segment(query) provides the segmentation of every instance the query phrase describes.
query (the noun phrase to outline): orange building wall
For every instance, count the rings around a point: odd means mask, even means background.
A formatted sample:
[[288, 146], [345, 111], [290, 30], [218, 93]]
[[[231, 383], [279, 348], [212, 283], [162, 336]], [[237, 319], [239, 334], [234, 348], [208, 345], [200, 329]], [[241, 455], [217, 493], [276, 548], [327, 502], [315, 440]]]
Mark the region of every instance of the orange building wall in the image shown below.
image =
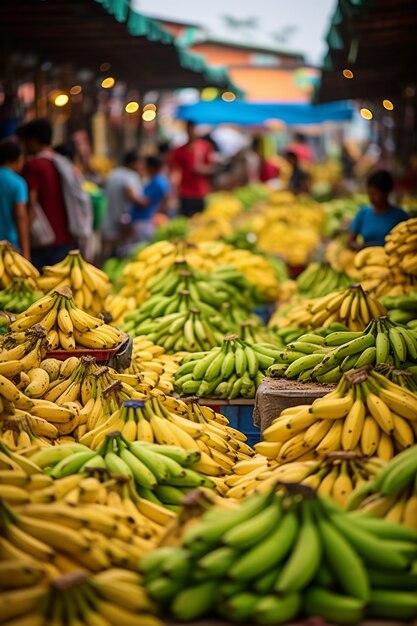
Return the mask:
[[245, 92], [245, 99], [254, 102], [294, 102], [301, 103], [310, 101], [310, 92], [300, 88], [295, 82], [295, 76], [294, 72], [280, 69], [252, 67], [254, 68], [229, 68], [229, 76], [234, 83]]

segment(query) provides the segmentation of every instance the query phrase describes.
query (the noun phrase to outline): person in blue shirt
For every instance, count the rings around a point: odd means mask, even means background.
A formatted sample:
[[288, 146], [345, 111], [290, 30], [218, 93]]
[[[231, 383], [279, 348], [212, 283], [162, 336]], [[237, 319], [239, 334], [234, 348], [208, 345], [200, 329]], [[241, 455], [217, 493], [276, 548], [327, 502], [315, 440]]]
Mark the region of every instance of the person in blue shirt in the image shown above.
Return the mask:
[[7, 240], [23, 254], [30, 261], [30, 249], [29, 220], [27, 208], [28, 196], [27, 182], [18, 173], [23, 167], [23, 158], [21, 148], [15, 141], [5, 140], [0, 143], [0, 240]]
[[163, 163], [159, 157], [155, 156], [147, 156], [144, 161], [146, 173], [148, 180], [143, 189], [143, 197], [135, 203], [134, 207], [131, 213], [132, 225], [135, 243], [139, 243], [150, 239], [154, 233], [155, 229], [154, 220], [155, 214], [163, 210], [170, 191], [170, 184], [167, 177], [162, 172]]
[[[369, 176], [367, 182], [367, 191], [370, 202], [370, 206], [361, 207], [351, 223], [350, 230], [349, 247], [353, 249], [358, 249], [371, 246], [383, 246], [386, 236], [392, 229], [397, 224], [408, 219], [407, 213], [400, 208], [392, 205], [389, 200], [389, 196], [393, 188], [393, 179], [389, 172], [384, 170], [379, 170]], [[362, 242], [357, 242], [360, 235]]]

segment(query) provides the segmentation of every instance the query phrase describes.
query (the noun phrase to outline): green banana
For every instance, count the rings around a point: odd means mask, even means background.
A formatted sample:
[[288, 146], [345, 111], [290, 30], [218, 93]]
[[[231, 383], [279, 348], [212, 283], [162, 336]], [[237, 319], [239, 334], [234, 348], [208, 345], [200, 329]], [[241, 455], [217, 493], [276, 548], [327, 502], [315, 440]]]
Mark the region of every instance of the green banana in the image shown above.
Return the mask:
[[362, 621], [365, 613], [365, 603], [361, 600], [343, 595], [338, 594], [328, 589], [317, 587], [312, 587], [306, 591], [303, 601], [303, 609], [305, 614], [321, 617], [330, 623], [340, 624], [345, 625], [356, 624]]
[[380, 590], [372, 588], [370, 596], [370, 602], [368, 608], [368, 613], [370, 617], [400, 620], [414, 620], [417, 616], [417, 595], [416, 590], [412, 591], [393, 590], [385, 589]]
[[274, 500], [272, 503], [255, 516], [229, 530], [223, 537], [223, 542], [227, 545], [241, 550], [249, 548], [273, 531], [280, 519], [282, 513], [279, 504]]
[[197, 585], [191, 586], [179, 592], [174, 598], [171, 605], [171, 612], [174, 618], [179, 621], [188, 621], [195, 620], [204, 616], [210, 611], [215, 596], [217, 585], [217, 581], [208, 581]]
[[275, 530], [239, 558], [230, 569], [229, 575], [232, 579], [239, 580], [252, 580], [262, 575], [274, 567], [284, 559], [291, 550], [297, 534], [298, 528], [298, 522], [296, 514], [292, 511], [288, 511], [282, 518]]
[[313, 513], [307, 501], [303, 505], [301, 523], [295, 545], [290, 555], [282, 568], [275, 585], [274, 590], [280, 593], [288, 593], [291, 591], [298, 591], [303, 589], [310, 583], [317, 571], [320, 564], [322, 553], [322, 543], [314, 521]]
[[298, 593], [290, 593], [280, 597], [273, 595], [268, 595], [260, 598], [256, 604], [253, 611], [254, 621], [258, 624], [266, 624], [276, 625], [292, 621], [296, 617], [300, 610], [302, 605], [302, 596]]
[[341, 588], [348, 596], [354, 597], [364, 601], [368, 601], [370, 592], [367, 572], [362, 561], [352, 546], [338, 530], [321, 515], [318, 520], [318, 524], [324, 551], [324, 559]]

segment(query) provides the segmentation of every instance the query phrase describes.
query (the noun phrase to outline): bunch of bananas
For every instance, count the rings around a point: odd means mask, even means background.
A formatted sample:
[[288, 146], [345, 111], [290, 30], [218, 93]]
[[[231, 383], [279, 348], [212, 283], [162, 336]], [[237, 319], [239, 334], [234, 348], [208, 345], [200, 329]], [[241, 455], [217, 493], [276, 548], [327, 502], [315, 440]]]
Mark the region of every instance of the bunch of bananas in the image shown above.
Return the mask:
[[[97, 472], [106, 470], [111, 474], [120, 475], [131, 481], [140, 497], [177, 513], [185, 494], [197, 487], [215, 488], [214, 482], [200, 472], [200, 468], [207, 469], [207, 464], [200, 459], [204, 456], [195, 449], [191, 451], [176, 446], [152, 444], [146, 441], [138, 441], [128, 442], [119, 432], [115, 431], [106, 436], [100, 447], [96, 450], [84, 447], [59, 460], [59, 447], [56, 454], [46, 455], [51, 464], [44, 471], [55, 479], [75, 474]], [[43, 466], [42, 456], [46, 452], [42, 450], [32, 457]]]
[[163, 297], [163, 306], [169, 306], [171, 300], [175, 306], [176, 312], [164, 314], [151, 320], [148, 312], [147, 302], [152, 303], [149, 310], [155, 312], [153, 297], [148, 301], [138, 310], [126, 316], [126, 321], [123, 327], [124, 331], [135, 337], [143, 335], [153, 342], [162, 347], [168, 352], [196, 352], [209, 349], [219, 344], [224, 336], [224, 321], [216, 314], [211, 316], [213, 321], [204, 317], [200, 308], [194, 308], [189, 291], [184, 290], [179, 292], [178, 298]]
[[224, 338], [221, 347], [216, 347], [208, 352], [197, 352], [186, 357], [182, 360], [182, 364], [175, 374], [175, 388], [183, 395], [196, 395], [202, 397], [212, 397], [233, 399], [239, 397], [251, 398], [255, 396], [257, 386], [262, 382], [267, 368], [272, 365], [279, 353], [279, 349], [275, 344], [264, 343], [251, 345], [239, 339], [237, 335], [231, 335]]
[[133, 339], [133, 345], [131, 363], [129, 368], [125, 373], [143, 375], [143, 382], [159, 389], [163, 392], [171, 395], [174, 389], [173, 382], [175, 373], [178, 369], [181, 356], [165, 354], [165, 349], [148, 340], [147, 336], [139, 335]]
[[[253, 494], [235, 510], [213, 509], [204, 515], [200, 523], [185, 530], [179, 545], [162, 547], [143, 558], [141, 564], [145, 586], [151, 598], [177, 621], [191, 621], [207, 616], [217, 615], [230, 621], [274, 625], [290, 622], [299, 617], [319, 617], [330, 623], [357, 624], [365, 618], [414, 619], [417, 615], [417, 580], [410, 568], [417, 555], [416, 533], [397, 524], [388, 525], [372, 517], [349, 514], [327, 500], [317, 497], [306, 487], [288, 486], [288, 492], [283, 495], [273, 493]], [[399, 592], [397, 573], [406, 582]]]
[[[359, 456], [354, 453], [341, 451], [329, 453], [318, 461], [297, 461], [279, 465], [274, 458], [272, 448], [268, 442], [263, 441], [256, 444], [257, 455], [248, 461], [241, 461], [234, 466], [234, 475], [225, 477], [224, 482], [228, 488], [227, 497], [240, 499], [254, 492], [266, 492], [276, 485], [276, 489], [282, 489], [282, 483], [296, 482], [314, 489], [320, 496], [329, 497], [336, 501], [339, 505], [343, 506], [355, 487], [373, 478], [384, 465], [384, 461], [376, 457], [368, 458]], [[268, 457], [262, 457], [262, 449]]]
[[416, 362], [417, 358], [417, 337], [415, 331], [393, 323], [384, 316], [370, 322], [363, 332], [347, 331], [336, 331], [324, 337], [315, 333], [308, 333], [303, 335], [296, 341], [288, 345], [285, 351], [276, 358], [276, 363], [269, 368], [268, 375], [303, 380], [316, 380], [323, 383], [337, 382], [344, 372], [362, 367], [366, 365], [395, 365], [395, 367], [406, 367]]
[[9, 326], [12, 331], [22, 331], [30, 328], [36, 324], [40, 324], [47, 332], [47, 338], [50, 350], [62, 349], [72, 351], [77, 348], [102, 349], [107, 349], [115, 347], [121, 342], [122, 338], [121, 332], [104, 323], [103, 320], [92, 316], [76, 306], [70, 288], [63, 287], [37, 301], [17, 316], [15, 321]]
[[298, 292], [308, 298], [318, 298], [347, 287], [351, 284], [351, 278], [344, 272], [337, 271], [331, 267], [330, 263], [324, 263], [314, 262], [309, 264], [307, 268], [297, 277], [296, 281]]
[[351, 451], [368, 456], [376, 455], [383, 460], [388, 460], [396, 453], [414, 444], [416, 438], [415, 419], [417, 412], [417, 397], [412, 392], [391, 382], [382, 375], [364, 368], [355, 373], [345, 374], [335, 390], [315, 400], [311, 406], [307, 405], [292, 407], [284, 410], [263, 433], [263, 439], [270, 444], [271, 451], [281, 463], [296, 460], [307, 460], [340, 450]]
[[66, 287], [70, 288], [73, 294], [75, 305], [82, 310], [95, 316], [99, 315], [105, 308], [105, 302], [110, 290], [110, 283], [106, 274], [98, 268], [86, 262], [78, 249], [70, 252], [61, 262], [51, 266], [43, 266], [42, 275], [38, 280], [39, 288], [45, 292], [52, 292]]
[[292, 308], [282, 318], [279, 314], [270, 321], [271, 326], [275, 324], [280, 328], [287, 326], [297, 326], [303, 328], [319, 328], [335, 322], [344, 324], [351, 331], [361, 331], [374, 318], [388, 314], [387, 310], [380, 302], [370, 295], [359, 285], [350, 285], [347, 289], [334, 292], [322, 297], [306, 301]]
[[169, 268], [178, 260], [184, 260], [192, 267], [206, 273], [210, 273], [219, 266], [227, 266], [235, 268], [245, 276], [249, 283], [257, 289], [265, 299], [272, 302], [276, 301], [279, 295], [279, 285], [273, 265], [263, 256], [254, 254], [246, 250], [241, 250], [218, 241], [194, 245], [183, 241], [177, 242], [161, 241], [147, 247], [138, 253], [137, 260], [127, 264], [123, 272], [123, 285], [119, 293], [125, 297], [135, 297], [138, 307], [148, 296], [148, 282], [156, 275]]
[[0, 287], [7, 288], [11, 286], [14, 278], [24, 277], [28, 287], [34, 290], [38, 288], [38, 284], [39, 272], [31, 263], [16, 251], [8, 241], [0, 241]]
[[126, 315], [137, 308], [136, 300], [133, 296], [126, 297], [118, 293], [112, 293], [105, 299], [104, 309], [111, 317], [110, 324], [117, 327], [124, 325]]
[[42, 568], [33, 560], [23, 559], [19, 561], [8, 558], [2, 565], [4, 576], [17, 577], [22, 583], [21, 587], [0, 592], [0, 623], [16, 626], [20, 624], [31, 624], [31, 626], [64, 626], [75, 623], [79, 626], [88, 626], [92, 624], [104, 624], [114, 626], [137, 624], [144, 626], [162, 626], [161, 622], [152, 615], [154, 609], [143, 589], [140, 576], [134, 572], [115, 568], [91, 576], [79, 568], [74, 572], [55, 577], [44, 583], [39, 578]]
[[379, 301], [387, 308], [390, 319], [396, 323], [400, 324], [404, 324], [417, 319], [417, 290], [404, 295], [399, 295], [395, 296], [391, 295], [382, 296]]
[[2, 533], [2, 550], [12, 558], [18, 556], [29, 556], [41, 562], [48, 562], [63, 572], [85, 568], [94, 572], [114, 566], [132, 569], [136, 569], [138, 560], [152, 548], [152, 542], [144, 539], [136, 533], [135, 524], [129, 514], [107, 507], [101, 507], [95, 504], [86, 504], [75, 507], [61, 502], [50, 502], [46, 504], [32, 503], [12, 507], [0, 500], [0, 525]]
[[358, 275], [360, 275], [354, 264], [355, 252], [348, 247], [347, 242], [347, 235], [344, 234], [332, 240], [326, 247], [325, 252], [324, 260], [337, 272], [345, 273], [353, 281], [358, 283]]
[[235, 305], [249, 312], [261, 299], [256, 289], [244, 276], [239, 270], [231, 266], [215, 267], [209, 274], [192, 268], [185, 259], [178, 259], [169, 270], [161, 272], [151, 279], [149, 283], [149, 290], [151, 295], [172, 296], [177, 292], [184, 289], [190, 291], [196, 307], [201, 302], [217, 308], [226, 302], [231, 300]]
[[417, 395], [417, 366], [411, 366], [408, 368], [398, 369], [390, 365], [384, 364], [376, 367], [376, 371], [381, 374], [386, 378], [398, 385], [406, 388]]
[[110, 475], [101, 468], [93, 468], [89, 471], [72, 474], [55, 479], [41, 472], [43, 468], [48, 468], [79, 452], [86, 452], [86, 447], [72, 443], [37, 451], [30, 460], [3, 447], [5, 451], [0, 458], [2, 483], [0, 487], [0, 498], [8, 504], [17, 505], [30, 503], [46, 504], [52, 502], [62, 502], [74, 507], [96, 504], [99, 510], [105, 507], [120, 510], [120, 514], [124, 519], [127, 514], [135, 525], [135, 532], [139, 536], [156, 542], [165, 530], [166, 525], [177, 517], [175, 513], [139, 496], [133, 478], [119, 475]]
[[40, 291], [37, 291], [29, 287], [27, 283], [27, 279], [22, 277], [17, 277], [12, 279], [12, 284], [6, 288], [0, 291], [0, 308], [5, 311], [16, 313], [22, 312], [43, 295]]
[[414, 446], [400, 453], [393, 459], [389, 461], [372, 480], [359, 486], [351, 495], [346, 505], [349, 510], [358, 509], [362, 512], [382, 517], [388, 522], [394, 522], [404, 524], [417, 533], [417, 445]]
[[399, 267], [405, 274], [417, 277], [417, 218], [415, 217], [399, 223], [392, 229], [385, 239], [385, 249], [389, 259], [389, 267]]
[[[82, 356], [81, 358], [71, 357], [65, 361], [61, 362], [55, 359], [47, 359], [42, 361], [39, 373], [29, 385], [30, 396], [40, 398], [36, 404], [41, 408], [48, 404], [57, 409], [64, 407], [72, 409], [76, 414], [71, 421], [63, 419], [58, 429], [60, 436], [72, 433], [74, 437], [79, 438], [86, 433], [88, 429], [94, 428], [98, 420], [104, 420], [121, 406], [123, 402], [129, 399], [145, 397], [144, 392], [152, 388], [144, 382], [144, 377], [140, 374], [122, 374], [106, 366], [99, 366], [94, 358], [90, 356]], [[54, 422], [52, 408], [46, 411], [49, 419]]]
[[[178, 260], [170, 269], [157, 275], [149, 284], [151, 295], [137, 310], [125, 316], [124, 330], [132, 334], [147, 334], [151, 340], [162, 345], [167, 349], [177, 352], [183, 350], [190, 352], [209, 349], [220, 342], [223, 334], [235, 330], [238, 324], [250, 317], [250, 310], [255, 306], [256, 298], [255, 293], [241, 273], [231, 268], [221, 268], [209, 275], [190, 271], [185, 261]], [[183, 325], [184, 333], [180, 332]]]
[[119, 430], [128, 442], [140, 441], [162, 445], [173, 445], [192, 452], [199, 451], [200, 455], [196, 468], [203, 473], [215, 476], [231, 472], [234, 464], [237, 460], [250, 458], [254, 451], [245, 443], [246, 436], [230, 427], [228, 421], [225, 417], [195, 403], [188, 405], [179, 400], [170, 398], [159, 392], [152, 392], [152, 396], [142, 401], [128, 401], [107, 418], [98, 419], [93, 429], [89, 430], [80, 438], [80, 442], [94, 449], [100, 448], [106, 436], [111, 435], [115, 430]]
[[35, 448], [52, 445], [52, 441], [58, 437], [58, 431], [53, 424], [42, 418], [36, 417], [26, 413], [20, 412], [17, 414], [0, 417], [0, 443], [7, 445], [10, 449], [15, 451], [26, 450], [33, 447]]
[[361, 275], [361, 283], [364, 289], [379, 297], [383, 295], [402, 295], [410, 293], [416, 290], [417, 282], [415, 277], [404, 272], [401, 266], [391, 263], [385, 247], [376, 246], [364, 248], [356, 254], [354, 261], [355, 266]]
[[0, 338], [0, 361], [1, 365], [0, 372], [7, 377], [12, 378], [20, 372], [21, 373], [22, 383], [30, 381], [22, 375], [28, 371], [35, 367], [39, 367], [41, 361], [46, 354], [48, 346], [45, 329], [38, 324], [36, 324], [24, 331], [10, 332]]
[[[269, 329], [259, 325], [256, 320], [250, 320], [243, 321], [239, 326], [238, 336], [243, 342], [251, 345], [256, 344], [266, 344], [274, 345], [279, 348], [284, 348], [286, 344], [281, 338], [279, 334]], [[297, 333], [303, 332], [297, 329]]]

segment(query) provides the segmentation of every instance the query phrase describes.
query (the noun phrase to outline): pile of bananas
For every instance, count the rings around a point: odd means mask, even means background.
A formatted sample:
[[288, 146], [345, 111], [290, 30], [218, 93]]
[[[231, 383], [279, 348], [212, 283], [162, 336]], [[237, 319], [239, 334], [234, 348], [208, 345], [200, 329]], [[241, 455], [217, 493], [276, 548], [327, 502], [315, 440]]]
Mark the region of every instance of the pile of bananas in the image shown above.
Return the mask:
[[414, 446], [400, 453], [393, 459], [370, 481], [357, 487], [348, 500], [346, 507], [350, 510], [358, 509], [362, 512], [382, 517], [388, 522], [395, 522], [403, 524], [417, 532], [417, 446]]
[[106, 274], [98, 268], [86, 262], [78, 249], [70, 252], [62, 261], [54, 265], [43, 267], [42, 274], [38, 281], [40, 289], [45, 292], [50, 292], [62, 289], [64, 287], [70, 288], [73, 294], [75, 305], [82, 310], [95, 316], [99, 315], [105, 308], [105, 302], [110, 290], [110, 283]]
[[99, 511], [108, 506], [112, 510], [119, 509], [123, 518], [129, 517], [135, 525], [135, 531], [138, 536], [156, 542], [165, 530], [166, 525], [176, 518], [176, 514], [167, 509], [139, 496], [133, 480], [129, 477], [109, 474], [101, 468], [92, 468], [82, 472], [54, 478], [42, 472], [42, 468], [49, 468], [79, 452], [85, 452], [86, 448], [79, 443], [65, 444], [36, 451], [30, 459], [14, 452], [5, 446], [1, 446], [0, 455], [0, 468], [1, 474], [0, 497], [6, 503], [14, 506], [30, 503], [47, 504], [53, 502], [60, 502], [75, 507], [96, 504]]
[[63, 287], [45, 296], [30, 306], [23, 312], [19, 314], [10, 326], [11, 331], [24, 331], [39, 323], [47, 332], [47, 338], [50, 350], [62, 349], [72, 351], [77, 348], [100, 349], [110, 349], [121, 343], [122, 337], [121, 332], [104, 323], [102, 319], [92, 316], [77, 306], [74, 302], [71, 290], [67, 287]]
[[109, 295], [106, 299], [104, 309], [111, 317], [111, 321], [108, 322], [114, 326], [119, 327], [124, 324], [126, 315], [137, 308], [136, 298], [132, 297], [126, 297], [117, 292]]
[[351, 331], [361, 331], [374, 318], [388, 314], [386, 308], [372, 296], [363, 290], [362, 285], [350, 285], [347, 289], [331, 293], [319, 298], [306, 301], [297, 306], [290, 308], [281, 318], [279, 309], [270, 321], [270, 325], [275, 325], [279, 328], [290, 326], [297, 326], [303, 328], [319, 328], [335, 322], [344, 324]]
[[38, 367], [46, 354], [48, 346], [45, 329], [38, 324], [36, 324], [24, 331], [9, 332], [0, 338], [0, 372], [7, 377], [12, 378], [21, 372], [21, 377], [22, 383], [28, 384], [29, 379], [23, 376], [23, 372], [27, 372], [33, 368]]
[[275, 302], [279, 296], [279, 285], [274, 268], [270, 262], [263, 256], [254, 254], [246, 250], [237, 249], [224, 243], [215, 241], [196, 245], [181, 241], [177, 242], [161, 241], [147, 247], [139, 253], [136, 260], [127, 264], [123, 272], [122, 287], [119, 294], [125, 298], [134, 297], [139, 307], [149, 295], [148, 287], [149, 281], [156, 275], [169, 268], [178, 260], [184, 260], [192, 267], [206, 273], [210, 273], [218, 267], [233, 267], [244, 275], [250, 284], [258, 290], [267, 301]]
[[199, 451], [198, 464], [194, 467], [203, 473], [215, 476], [230, 473], [235, 462], [252, 456], [253, 451], [246, 443], [246, 436], [229, 426], [228, 420], [208, 407], [204, 407], [194, 402], [188, 405], [179, 400], [168, 397], [159, 392], [152, 392], [152, 396], [142, 401], [129, 401], [107, 418], [97, 420], [93, 429], [88, 429], [79, 441], [93, 449], [101, 448], [105, 437], [119, 430], [127, 441], [131, 443], [136, 441], [181, 447], [191, 452]]
[[92, 504], [86, 504], [75, 507], [62, 502], [50, 502], [46, 504], [30, 503], [12, 507], [1, 500], [0, 505], [0, 525], [2, 537], [1, 542], [3, 553], [11, 558], [28, 556], [42, 563], [49, 562], [61, 572], [72, 571], [82, 568], [95, 572], [114, 566], [135, 569], [139, 559], [153, 548], [152, 541], [143, 539], [136, 531], [135, 524], [130, 515], [119, 510]]
[[347, 246], [347, 235], [344, 234], [332, 240], [327, 246], [325, 252], [324, 260], [337, 272], [345, 273], [353, 282], [358, 282], [358, 277], [360, 274], [355, 266], [354, 262], [356, 253]]
[[0, 241], [0, 288], [7, 288], [11, 286], [14, 278], [25, 278], [28, 287], [34, 290], [38, 288], [38, 284], [39, 272], [31, 263], [16, 251], [8, 241]]
[[[106, 436], [102, 444], [96, 451], [87, 447], [72, 449], [70, 456], [65, 456], [59, 460], [59, 447], [56, 454], [46, 455], [51, 464], [43, 470], [49, 475], [56, 479], [70, 476], [74, 474], [106, 471], [132, 481], [132, 486], [140, 497], [177, 513], [185, 494], [197, 487], [215, 488], [214, 482], [200, 472], [200, 468], [210, 469], [201, 459], [203, 455], [196, 450], [192, 451], [175, 446], [151, 444], [145, 441], [137, 441], [129, 442], [117, 431]], [[45, 451], [40, 451], [33, 458], [42, 465], [46, 462], [41, 458]]]
[[28, 286], [26, 278], [21, 277], [17, 278], [13, 278], [11, 285], [0, 291], [0, 309], [14, 313], [19, 313], [23, 311], [43, 295], [40, 291], [37, 291]]
[[295, 341], [287, 346], [285, 351], [276, 358], [276, 363], [269, 368], [268, 375], [274, 377], [298, 378], [298, 380], [316, 380], [323, 383], [337, 382], [344, 372], [362, 367], [366, 365], [393, 365], [397, 368], [409, 366], [416, 363], [417, 357], [417, 336], [415, 331], [393, 323], [385, 316], [370, 322], [362, 332], [346, 331], [336, 331], [324, 337], [315, 333], [304, 334]]
[[402, 222], [396, 225], [386, 237], [384, 246], [389, 258], [389, 267], [399, 267], [405, 274], [417, 277], [417, 217]]
[[364, 289], [379, 297], [383, 295], [405, 295], [415, 291], [417, 286], [417, 281], [415, 276], [405, 273], [401, 266], [391, 263], [385, 247], [374, 246], [365, 248], [357, 253], [354, 260], [354, 264], [361, 276], [361, 283]]
[[173, 382], [175, 373], [178, 369], [181, 356], [166, 354], [165, 349], [153, 343], [145, 336], [140, 335], [133, 339], [133, 345], [131, 363], [129, 368], [125, 373], [143, 375], [143, 382], [159, 389], [163, 392], [169, 395], [173, 393], [174, 387]]
[[224, 333], [231, 332], [236, 329], [238, 324], [248, 319], [257, 297], [254, 290], [239, 271], [229, 268], [220, 268], [209, 275], [190, 270], [185, 261], [177, 261], [171, 268], [157, 275], [149, 282], [150, 297], [135, 311], [125, 316], [124, 330], [134, 335], [145, 334], [153, 341], [175, 352], [184, 350], [190, 352], [209, 349], [220, 342]]
[[414, 444], [416, 439], [417, 396], [408, 390], [395, 384], [376, 372], [364, 368], [355, 373], [345, 374], [334, 391], [314, 401], [312, 405], [303, 405], [285, 409], [262, 434], [265, 441], [270, 443], [270, 459], [273, 454], [280, 463], [317, 458], [339, 450], [351, 451], [368, 456], [376, 455], [383, 460], [388, 460], [400, 451]]
[[409, 322], [417, 319], [417, 290], [404, 295], [399, 295], [395, 296], [391, 295], [382, 296], [379, 301], [387, 308], [390, 319], [396, 323], [401, 324], [406, 324]]
[[309, 264], [307, 268], [297, 277], [296, 281], [298, 292], [308, 298], [318, 298], [347, 287], [351, 284], [351, 278], [344, 272], [337, 271], [328, 263], [313, 262]]
[[[224, 321], [217, 316], [212, 318], [213, 322], [203, 317], [200, 309], [194, 307], [190, 297], [190, 291], [179, 291], [178, 298], [163, 297], [164, 305], [169, 305], [169, 301], [173, 302], [177, 311], [172, 313], [150, 319], [146, 302], [138, 311], [127, 315], [123, 330], [135, 337], [144, 335], [151, 341], [163, 347], [165, 351], [173, 353], [182, 351], [191, 352], [196, 352], [214, 347], [220, 343], [224, 334]], [[154, 311], [153, 298], [151, 298], [149, 311]]]
[[209, 397], [233, 399], [238, 397], [251, 398], [255, 396], [257, 386], [262, 382], [267, 368], [271, 366], [279, 353], [279, 349], [275, 344], [264, 343], [251, 345], [239, 339], [237, 335], [231, 335], [223, 339], [221, 347], [216, 347], [208, 352], [197, 352], [186, 357], [182, 360], [182, 364], [175, 374], [175, 387], [178, 392], [184, 395], [196, 395], [200, 397]]
[[[282, 489], [282, 483], [295, 482], [313, 488], [321, 497], [329, 497], [337, 502], [340, 506], [344, 506], [348, 498], [356, 487], [373, 478], [384, 465], [384, 461], [376, 457], [368, 458], [359, 456], [354, 453], [341, 451], [330, 453], [318, 461], [297, 461], [280, 465], [274, 459], [273, 450], [267, 441], [257, 443], [255, 447], [259, 454], [248, 461], [241, 461], [234, 466], [234, 475], [225, 477], [224, 482], [228, 488], [227, 497], [240, 499], [254, 492], [266, 492], [276, 485], [276, 489]], [[262, 458], [262, 448], [268, 456]]]
[[[61, 436], [71, 434], [78, 439], [97, 424], [99, 420], [105, 420], [122, 405], [124, 401], [134, 398], [145, 398], [144, 394], [151, 389], [151, 385], [147, 384], [144, 376], [140, 374], [122, 374], [106, 366], [99, 366], [94, 358], [90, 356], [82, 356], [81, 358], [73, 357], [61, 362], [55, 359], [47, 359], [41, 362], [41, 367], [36, 369], [36, 376], [28, 387], [32, 398], [36, 397], [41, 399], [36, 404], [41, 407], [48, 404], [55, 408], [66, 407], [72, 409], [76, 414], [71, 421], [62, 419], [62, 423], [58, 429]], [[54, 422], [51, 408], [46, 413], [49, 419]]]
[[154, 608], [145, 593], [141, 584], [141, 578], [137, 573], [121, 569], [111, 569], [91, 576], [79, 569], [71, 573], [50, 577], [49, 581], [43, 582], [41, 578], [43, 570], [36, 561], [27, 559], [17, 560], [8, 559], [0, 565], [5, 581], [18, 580], [15, 586], [2, 588], [0, 592], [0, 623], [15, 626], [27, 624], [34, 626], [65, 626], [69, 624], [80, 626], [88, 626], [92, 624], [104, 624], [114, 626], [137, 624], [144, 626], [162, 626], [161, 622], [152, 615]]
[[[357, 624], [366, 617], [373, 618], [413, 620], [417, 615], [417, 581], [410, 569], [417, 555], [416, 533], [395, 524], [387, 525], [374, 517], [349, 514], [327, 500], [314, 496], [314, 492], [305, 487], [288, 486], [288, 492], [283, 495], [272, 493], [252, 495], [235, 510], [213, 509], [204, 515], [200, 523], [185, 529], [178, 546], [164, 546], [144, 557], [141, 563], [145, 586], [151, 598], [177, 621], [189, 621], [216, 615], [231, 621], [261, 624], [278, 624], [290, 622], [299, 617], [319, 617], [330, 623]], [[406, 582], [398, 591], [397, 574]]]

